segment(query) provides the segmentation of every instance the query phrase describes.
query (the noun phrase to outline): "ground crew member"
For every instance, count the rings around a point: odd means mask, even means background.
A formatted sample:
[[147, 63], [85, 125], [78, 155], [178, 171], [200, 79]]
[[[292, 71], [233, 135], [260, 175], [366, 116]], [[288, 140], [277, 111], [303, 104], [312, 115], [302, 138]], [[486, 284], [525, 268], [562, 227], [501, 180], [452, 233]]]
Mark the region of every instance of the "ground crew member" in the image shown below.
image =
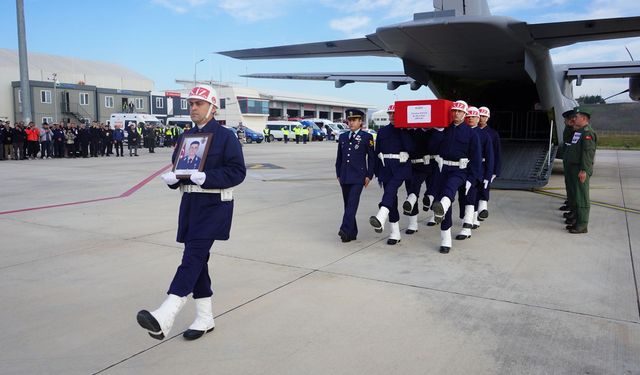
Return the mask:
[[270, 137], [270, 129], [267, 127], [266, 126], [263, 130], [263, 132], [266, 142], [269, 143], [271, 142]]
[[358, 232], [356, 220], [356, 215], [362, 190], [367, 187], [374, 175], [375, 157], [373, 135], [361, 130], [365, 115], [362, 111], [355, 109], [347, 109], [347, 115], [350, 131], [340, 134], [335, 166], [337, 178], [341, 187], [344, 206], [344, 212], [342, 222], [338, 234], [343, 242], [349, 242], [356, 239]]
[[488, 121], [490, 117], [490, 110], [486, 107], [480, 107], [479, 110], [480, 115], [479, 128], [489, 134], [493, 147], [493, 153], [494, 161], [493, 172], [488, 185], [485, 189], [484, 184], [480, 187], [478, 194], [478, 202], [476, 206], [476, 210], [478, 213], [478, 220], [482, 221], [489, 216], [488, 207], [488, 202], [490, 198], [490, 188], [495, 178], [500, 176], [501, 172], [501, 149], [500, 138], [498, 132], [492, 128], [488, 126]]
[[565, 224], [574, 225], [576, 217], [575, 200], [575, 193], [572, 189], [574, 185], [570, 183], [570, 177], [568, 171], [567, 158], [565, 157], [567, 150], [571, 143], [574, 132], [573, 124], [575, 119], [575, 113], [574, 108], [570, 110], [566, 111], [562, 114], [565, 126], [563, 133], [563, 142], [561, 146], [562, 147], [564, 179], [567, 199], [565, 204], [561, 207], [559, 209], [566, 212], [562, 215], [566, 218]]
[[302, 140], [303, 138], [303, 144], [306, 144], [309, 137], [309, 128], [307, 127], [303, 127], [301, 130]]
[[452, 225], [451, 212], [451, 205], [459, 188], [463, 186], [466, 196], [474, 181], [479, 180], [481, 165], [481, 155], [479, 139], [475, 131], [463, 123], [468, 107], [466, 102], [459, 100], [454, 102], [451, 109], [454, 121], [444, 130], [443, 138], [439, 149], [437, 161], [441, 173], [436, 196], [432, 207], [435, 222], [441, 225], [441, 241], [440, 252], [444, 254], [449, 253], [451, 246], [451, 233], [450, 229]]
[[[211, 300], [212, 292], [207, 263], [210, 255], [210, 249], [215, 240], [228, 240], [230, 231], [233, 209], [232, 188], [242, 182], [247, 174], [241, 147], [233, 132], [220, 125], [214, 118], [219, 96], [210, 85], [198, 85], [193, 88], [188, 96], [191, 120], [197, 125], [186, 134], [212, 134], [212, 144], [207, 154], [203, 171], [192, 173], [188, 179], [179, 180], [173, 172], [164, 173], [161, 178], [173, 189], [180, 189], [182, 196], [178, 221], [177, 241], [185, 244], [181, 265], [178, 268], [168, 291], [168, 296], [159, 308], [153, 311], [141, 310], [137, 316], [137, 321], [152, 337], [160, 340], [168, 336], [176, 316], [186, 302], [186, 297], [192, 293], [196, 304], [196, 319], [183, 336], [186, 340], [194, 340], [215, 328]], [[180, 147], [176, 147], [171, 160], [176, 161]]]
[[287, 126], [283, 126], [281, 129], [281, 130], [283, 134], [284, 144], [288, 143], [289, 133], [289, 127]]
[[461, 231], [456, 237], [457, 240], [463, 240], [471, 237], [471, 230], [479, 227], [477, 207], [478, 199], [477, 199], [479, 188], [487, 188], [492, 175], [494, 162], [493, 157], [493, 146], [487, 132], [481, 131], [478, 125], [480, 119], [479, 114], [479, 110], [475, 107], [469, 106], [466, 118], [466, 122], [476, 133], [480, 142], [481, 154], [481, 170], [479, 175], [465, 195], [464, 187], [460, 187], [458, 194], [458, 198], [460, 210], [460, 218], [463, 219], [463, 226]]
[[571, 139], [570, 145], [567, 147], [566, 154], [569, 178], [569, 183], [575, 194], [576, 221], [575, 225], [567, 225], [569, 232], [574, 234], [587, 233], [590, 207], [589, 186], [589, 181], [593, 171], [593, 166], [597, 143], [597, 136], [590, 124], [590, 112], [584, 108], [580, 107], [574, 107], [575, 117], [573, 121], [574, 134]]
[[302, 131], [299, 125], [297, 125], [296, 127], [295, 125], [294, 132], [295, 136], [296, 144], [299, 144], [301, 138], [302, 132]]
[[393, 105], [387, 109], [390, 123], [379, 130], [376, 142], [375, 152], [378, 157], [376, 161], [375, 174], [384, 190], [378, 213], [370, 218], [370, 223], [378, 234], [384, 230], [384, 225], [388, 217], [391, 229], [387, 244], [394, 245], [400, 242], [398, 202], [397, 194], [400, 187], [405, 181], [411, 179], [411, 164], [409, 160], [409, 153], [413, 151], [413, 146], [408, 133], [394, 126], [394, 117], [395, 109]]

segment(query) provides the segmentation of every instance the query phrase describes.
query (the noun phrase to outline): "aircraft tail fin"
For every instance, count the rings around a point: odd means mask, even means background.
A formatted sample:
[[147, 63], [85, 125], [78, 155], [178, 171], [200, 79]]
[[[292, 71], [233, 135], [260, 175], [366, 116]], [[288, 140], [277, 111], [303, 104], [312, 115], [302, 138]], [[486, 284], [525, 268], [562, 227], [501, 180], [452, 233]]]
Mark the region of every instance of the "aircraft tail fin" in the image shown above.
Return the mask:
[[433, 0], [433, 4], [435, 11], [441, 11], [454, 10], [456, 16], [468, 15], [479, 16], [490, 16], [491, 14], [487, 0]]

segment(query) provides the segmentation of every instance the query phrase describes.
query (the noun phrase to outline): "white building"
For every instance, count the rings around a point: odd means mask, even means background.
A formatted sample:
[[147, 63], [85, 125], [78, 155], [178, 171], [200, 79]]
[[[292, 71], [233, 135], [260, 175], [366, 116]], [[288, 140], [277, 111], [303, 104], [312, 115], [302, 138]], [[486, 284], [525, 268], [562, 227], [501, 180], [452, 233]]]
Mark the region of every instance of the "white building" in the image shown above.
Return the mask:
[[386, 125], [389, 124], [389, 119], [388, 114], [386, 109], [384, 109], [372, 113], [371, 118], [371, 119], [374, 123], [375, 128], [376, 127], [381, 127]]

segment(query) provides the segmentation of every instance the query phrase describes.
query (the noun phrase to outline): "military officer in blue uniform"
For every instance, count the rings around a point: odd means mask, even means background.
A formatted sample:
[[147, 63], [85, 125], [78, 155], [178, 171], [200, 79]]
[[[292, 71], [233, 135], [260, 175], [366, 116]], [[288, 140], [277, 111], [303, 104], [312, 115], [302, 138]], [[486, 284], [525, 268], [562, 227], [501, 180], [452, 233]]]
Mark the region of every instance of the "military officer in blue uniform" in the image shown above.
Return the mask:
[[481, 153], [481, 169], [480, 174], [472, 184], [467, 193], [465, 195], [464, 187], [459, 188], [458, 195], [460, 217], [463, 221], [463, 226], [460, 233], [456, 237], [457, 240], [463, 240], [471, 237], [471, 230], [479, 227], [477, 207], [478, 199], [477, 200], [478, 193], [481, 188], [487, 188], [493, 172], [493, 148], [489, 135], [478, 127], [480, 117], [478, 108], [470, 106], [466, 117], [466, 123], [477, 135], [480, 143]]
[[[213, 317], [211, 297], [213, 293], [207, 264], [214, 241], [229, 239], [233, 210], [232, 188], [238, 185], [245, 179], [246, 171], [241, 145], [233, 133], [219, 124], [214, 117], [218, 102], [217, 92], [209, 85], [198, 85], [192, 89], [187, 99], [189, 103], [191, 120], [197, 125], [183, 134], [212, 134], [212, 140], [204, 163], [203, 172], [193, 172], [188, 179], [178, 179], [173, 171], [163, 174], [162, 179], [172, 189], [179, 189], [182, 193], [178, 222], [177, 241], [185, 244], [182, 260], [169, 287], [168, 296], [159, 308], [153, 311], [141, 310], [137, 316], [138, 323], [147, 330], [152, 337], [160, 340], [168, 336], [176, 316], [184, 305], [189, 294], [193, 294], [196, 306], [196, 319], [182, 336], [188, 340], [193, 340], [214, 329], [215, 325]], [[179, 149], [175, 148], [172, 159], [175, 160]]]
[[200, 141], [194, 141], [190, 143], [187, 155], [179, 160], [176, 169], [185, 169], [189, 170], [198, 169], [200, 165], [201, 158], [197, 154], [198, 150], [200, 146]]
[[388, 111], [390, 123], [379, 130], [377, 135], [375, 152], [378, 157], [376, 161], [375, 174], [384, 190], [378, 213], [370, 218], [370, 223], [376, 232], [381, 233], [384, 229], [385, 221], [389, 219], [391, 229], [387, 244], [394, 245], [401, 241], [399, 226], [398, 190], [405, 181], [411, 179], [411, 164], [409, 160], [409, 153], [413, 151], [413, 145], [408, 132], [394, 126], [395, 106], [389, 106]]
[[441, 224], [441, 241], [440, 252], [446, 254], [451, 250], [451, 233], [450, 229], [452, 225], [451, 210], [451, 204], [459, 188], [463, 185], [466, 196], [473, 183], [481, 177], [481, 158], [480, 143], [476, 132], [468, 126], [463, 124], [468, 107], [466, 102], [459, 100], [454, 102], [451, 109], [454, 121], [444, 130], [443, 138], [439, 149], [437, 161], [441, 174], [439, 178], [439, 184], [438, 193], [432, 206], [435, 222]]
[[342, 222], [338, 234], [343, 242], [349, 242], [356, 239], [358, 232], [356, 220], [356, 215], [362, 190], [367, 187], [374, 174], [375, 157], [373, 136], [361, 129], [365, 116], [363, 111], [355, 109], [347, 109], [346, 114], [350, 131], [342, 133], [339, 138], [337, 154], [335, 165], [337, 178], [341, 187], [344, 206], [344, 212]]
[[490, 191], [491, 185], [497, 177], [499, 177], [501, 173], [501, 146], [499, 134], [496, 130], [488, 126], [488, 121], [490, 117], [490, 109], [484, 106], [479, 108], [480, 120], [478, 125], [481, 130], [487, 132], [491, 141], [493, 148], [493, 172], [490, 177], [488, 186], [484, 188], [484, 183], [480, 188], [478, 192], [478, 202], [476, 206], [477, 215], [480, 222], [489, 217], [488, 202], [490, 198]]

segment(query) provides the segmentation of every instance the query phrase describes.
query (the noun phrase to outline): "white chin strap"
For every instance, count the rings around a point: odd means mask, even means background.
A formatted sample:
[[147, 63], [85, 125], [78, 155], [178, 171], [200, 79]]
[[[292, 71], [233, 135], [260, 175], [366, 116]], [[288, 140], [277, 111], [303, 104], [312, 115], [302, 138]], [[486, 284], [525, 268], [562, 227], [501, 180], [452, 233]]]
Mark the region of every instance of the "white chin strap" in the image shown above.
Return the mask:
[[209, 109], [206, 116], [204, 117], [208, 119], [212, 112], [213, 112], [214, 106], [214, 105], [210, 103]]

